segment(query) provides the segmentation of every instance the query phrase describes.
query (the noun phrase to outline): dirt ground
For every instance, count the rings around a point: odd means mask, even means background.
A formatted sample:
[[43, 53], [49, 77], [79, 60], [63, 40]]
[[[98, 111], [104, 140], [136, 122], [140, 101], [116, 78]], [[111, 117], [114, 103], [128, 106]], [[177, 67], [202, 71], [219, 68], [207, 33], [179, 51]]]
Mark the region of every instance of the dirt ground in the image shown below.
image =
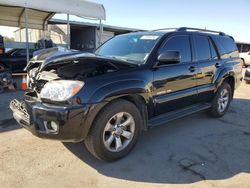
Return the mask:
[[[21, 128], [11, 119], [0, 122], [0, 188], [15, 187], [71, 187], [172, 187], [228, 187], [237, 188], [250, 187], [250, 86], [243, 82], [239, 89], [235, 92], [235, 98], [227, 114], [222, 119], [214, 119], [207, 116], [205, 112], [198, 113], [169, 123], [164, 126], [155, 127], [144, 133], [142, 135], [133, 151], [126, 157], [118, 161], [111, 163], [107, 163], [99, 161], [92, 157], [86, 150], [83, 143], [74, 144], [40, 139], [35, 137], [25, 129]], [[6, 113], [1, 106], [1, 116], [8, 112], [6, 105]]]

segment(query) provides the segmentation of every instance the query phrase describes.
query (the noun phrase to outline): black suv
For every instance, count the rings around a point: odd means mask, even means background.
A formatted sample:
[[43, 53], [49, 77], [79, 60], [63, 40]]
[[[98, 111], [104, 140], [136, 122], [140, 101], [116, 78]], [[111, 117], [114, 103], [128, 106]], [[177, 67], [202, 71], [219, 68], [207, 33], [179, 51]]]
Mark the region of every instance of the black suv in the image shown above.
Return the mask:
[[118, 159], [126, 155], [136, 143], [141, 131], [153, 126], [159, 125], [195, 112], [206, 110], [214, 117], [220, 117], [225, 114], [233, 97], [235, 88], [239, 85], [242, 78], [242, 68], [236, 45], [232, 37], [220, 32], [190, 28], [181, 28], [177, 29], [167, 29], [145, 32], [137, 32], [116, 36], [102, 45], [94, 54], [74, 52], [64, 52], [53, 49], [42, 52], [30, 61], [27, 68], [28, 74], [28, 89], [25, 94], [22, 103], [14, 99], [10, 104], [15, 120], [38, 137], [59, 140], [66, 142], [79, 142], [84, 140], [87, 148], [93, 155], [102, 160], [110, 161]]

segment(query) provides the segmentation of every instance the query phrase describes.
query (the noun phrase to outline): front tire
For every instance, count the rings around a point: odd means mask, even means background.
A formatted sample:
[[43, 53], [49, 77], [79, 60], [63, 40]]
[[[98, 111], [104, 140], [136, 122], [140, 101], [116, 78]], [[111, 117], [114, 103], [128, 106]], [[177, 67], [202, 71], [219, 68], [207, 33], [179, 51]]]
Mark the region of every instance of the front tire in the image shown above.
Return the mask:
[[135, 145], [138, 139], [141, 128], [142, 122], [141, 116], [139, 111], [136, 106], [132, 103], [128, 101], [121, 99], [112, 102], [106, 106], [101, 110], [97, 116], [85, 141], [86, 148], [97, 158], [101, 160], [108, 161], [113, 161], [121, 158], [128, 154], [132, 149]]
[[228, 83], [224, 82], [219, 88], [216, 93], [212, 101], [212, 105], [210, 109], [208, 111], [211, 116], [214, 117], [218, 118], [224, 116], [228, 109], [231, 101], [232, 99], [232, 91], [231, 87]]

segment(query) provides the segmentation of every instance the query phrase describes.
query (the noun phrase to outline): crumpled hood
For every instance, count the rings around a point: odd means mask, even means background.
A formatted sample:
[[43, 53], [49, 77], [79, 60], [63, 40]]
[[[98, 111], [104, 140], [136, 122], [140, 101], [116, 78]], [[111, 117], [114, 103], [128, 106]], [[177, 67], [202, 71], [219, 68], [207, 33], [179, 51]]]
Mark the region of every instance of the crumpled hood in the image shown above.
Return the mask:
[[28, 68], [30, 64], [31, 64], [35, 62], [39, 62], [41, 63], [40, 70], [42, 70], [51, 65], [68, 63], [69, 61], [86, 60], [97, 60], [100, 62], [107, 63], [111, 65], [116, 67], [123, 66], [135, 67], [137, 65], [121, 60], [119, 60], [112, 58], [101, 56], [91, 53], [84, 52], [71, 50], [56, 48], [48, 48], [50, 49], [45, 49], [37, 51], [34, 55], [34, 56], [30, 62], [27, 66]]

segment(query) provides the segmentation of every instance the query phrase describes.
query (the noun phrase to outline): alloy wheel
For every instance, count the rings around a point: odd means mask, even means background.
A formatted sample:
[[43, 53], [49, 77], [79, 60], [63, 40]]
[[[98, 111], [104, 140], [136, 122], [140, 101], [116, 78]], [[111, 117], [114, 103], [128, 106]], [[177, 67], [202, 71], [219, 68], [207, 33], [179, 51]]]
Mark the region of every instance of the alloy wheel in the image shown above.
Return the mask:
[[131, 114], [130, 114], [126, 112], [120, 112], [116, 114], [107, 122], [107, 123], [104, 129], [103, 136], [103, 141], [104, 145], [109, 151], [113, 152], [117, 152], [121, 151], [127, 147], [132, 140], [134, 136], [135, 130], [135, 123], [134, 119]]

